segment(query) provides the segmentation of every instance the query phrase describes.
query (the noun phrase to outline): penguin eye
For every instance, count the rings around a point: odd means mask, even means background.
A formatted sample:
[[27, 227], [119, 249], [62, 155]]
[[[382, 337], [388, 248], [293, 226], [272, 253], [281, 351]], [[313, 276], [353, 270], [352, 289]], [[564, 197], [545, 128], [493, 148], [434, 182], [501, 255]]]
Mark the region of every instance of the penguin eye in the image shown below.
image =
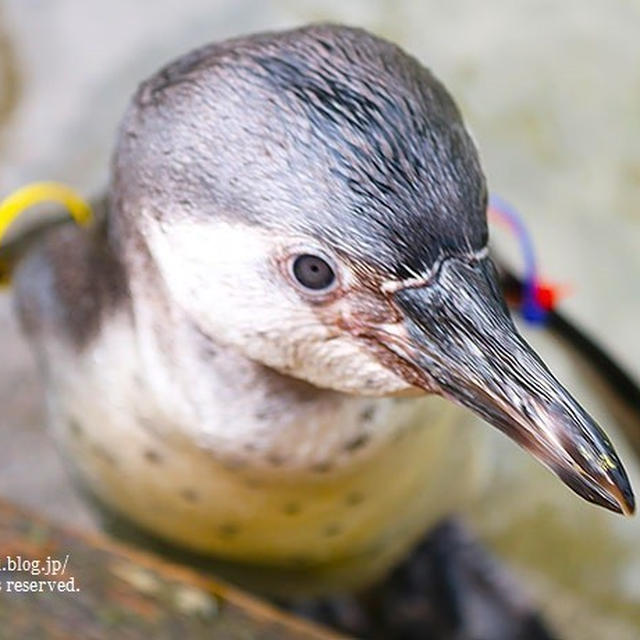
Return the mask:
[[320, 291], [328, 289], [335, 282], [336, 278], [334, 270], [326, 260], [316, 255], [308, 254], [301, 254], [294, 259], [291, 269], [294, 276], [298, 283], [306, 289], [314, 291]]

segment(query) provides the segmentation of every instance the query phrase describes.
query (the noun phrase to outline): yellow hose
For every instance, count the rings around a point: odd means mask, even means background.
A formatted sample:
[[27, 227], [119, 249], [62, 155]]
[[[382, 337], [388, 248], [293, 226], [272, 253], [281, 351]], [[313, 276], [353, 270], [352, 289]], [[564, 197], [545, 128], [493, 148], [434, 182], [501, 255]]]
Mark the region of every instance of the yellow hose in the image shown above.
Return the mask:
[[[77, 224], [84, 226], [90, 224], [93, 219], [93, 213], [89, 204], [72, 189], [64, 184], [53, 182], [37, 182], [23, 186], [12, 193], [0, 202], [0, 246], [10, 226], [25, 210], [39, 203], [51, 201], [57, 202], [66, 207]], [[6, 286], [10, 283], [11, 267], [9, 260], [0, 257], [0, 286]]]

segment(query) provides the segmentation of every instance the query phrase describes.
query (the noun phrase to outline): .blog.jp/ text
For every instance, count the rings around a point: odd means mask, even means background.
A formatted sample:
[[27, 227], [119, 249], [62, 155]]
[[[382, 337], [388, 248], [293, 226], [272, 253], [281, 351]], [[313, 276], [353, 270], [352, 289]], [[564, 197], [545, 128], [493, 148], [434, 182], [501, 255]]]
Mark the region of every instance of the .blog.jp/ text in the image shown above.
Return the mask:
[[78, 592], [79, 588], [75, 585], [75, 578], [67, 574], [69, 559], [69, 553], [59, 558], [50, 556], [39, 559], [33, 559], [20, 555], [10, 556], [12, 555], [0, 556], [0, 592], [9, 593], [66, 592]]

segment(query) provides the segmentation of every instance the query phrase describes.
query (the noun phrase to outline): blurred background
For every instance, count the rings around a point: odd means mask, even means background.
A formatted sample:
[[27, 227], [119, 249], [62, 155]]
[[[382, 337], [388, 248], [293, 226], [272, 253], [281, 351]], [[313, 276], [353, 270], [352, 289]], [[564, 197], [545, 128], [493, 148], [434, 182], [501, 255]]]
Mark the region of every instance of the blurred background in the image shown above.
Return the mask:
[[[203, 43], [247, 32], [290, 27], [312, 21], [332, 21], [362, 26], [398, 43], [432, 69], [455, 96], [478, 143], [491, 190], [517, 205], [535, 238], [544, 277], [572, 285], [572, 294], [561, 307], [600, 341], [639, 379], [640, 373], [640, 0], [449, 0], [110, 0], [106, 2], [78, 0], [0, 0], [0, 196], [33, 179], [53, 179], [67, 182], [88, 196], [100, 192], [106, 184], [115, 127], [136, 84], [171, 58]], [[640, 634], [640, 519], [625, 520], [579, 502], [558, 481], [493, 431], [487, 438], [487, 497], [466, 514], [478, 533], [515, 568], [553, 621], [571, 638], [637, 638]], [[42, 405], [34, 364], [12, 316], [10, 294], [0, 294], [0, 495], [81, 530], [95, 528], [93, 518], [73, 492], [60, 458], [43, 428]], [[544, 332], [523, 329], [551, 367], [617, 441], [640, 492], [639, 468], [615, 427], [610, 407], [600, 396], [589, 373]], [[513, 240], [496, 231], [494, 239], [502, 253], [518, 266]]]

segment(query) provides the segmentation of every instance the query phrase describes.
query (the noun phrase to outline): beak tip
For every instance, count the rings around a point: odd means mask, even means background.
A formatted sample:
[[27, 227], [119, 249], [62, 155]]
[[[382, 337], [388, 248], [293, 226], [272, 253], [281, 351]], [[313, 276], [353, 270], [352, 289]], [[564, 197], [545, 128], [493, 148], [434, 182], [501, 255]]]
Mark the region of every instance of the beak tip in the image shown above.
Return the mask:
[[619, 512], [626, 516], [631, 516], [635, 513], [636, 507], [636, 502], [634, 492], [627, 474], [622, 464], [616, 456], [616, 466], [610, 473], [606, 475], [606, 482], [602, 483], [602, 488], [612, 497], [619, 507]]
[[554, 471], [562, 481], [576, 493], [588, 502], [604, 508], [612, 512], [626, 516], [632, 516], [636, 509], [636, 502], [634, 493], [628, 478], [622, 467], [605, 475], [580, 473], [564, 468], [555, 468]]
[[635, 515], [636, 507], [635, 503], [635, 499], [631, 499], [630, 501], [626, 500], [622, 500], [618, 501], [617, 506], [616, 512], [626, 517], [631, 517]]
[[631, 517], [635, 514], [636, 508], [635, 498], [632, 492], [629, 489], [629, 491], [613, 493], [611, 500], [606, 504], [601, 505], [614, 512], [627, 517]]
[[636, 511], [636, 502], [634, 493], [632, 488], [629, 482], [627, 481], [626, 485], [624, 485], [620, 492], [621, 493], [619, 500], [623, 515], [628, 516], [633, 516]]

